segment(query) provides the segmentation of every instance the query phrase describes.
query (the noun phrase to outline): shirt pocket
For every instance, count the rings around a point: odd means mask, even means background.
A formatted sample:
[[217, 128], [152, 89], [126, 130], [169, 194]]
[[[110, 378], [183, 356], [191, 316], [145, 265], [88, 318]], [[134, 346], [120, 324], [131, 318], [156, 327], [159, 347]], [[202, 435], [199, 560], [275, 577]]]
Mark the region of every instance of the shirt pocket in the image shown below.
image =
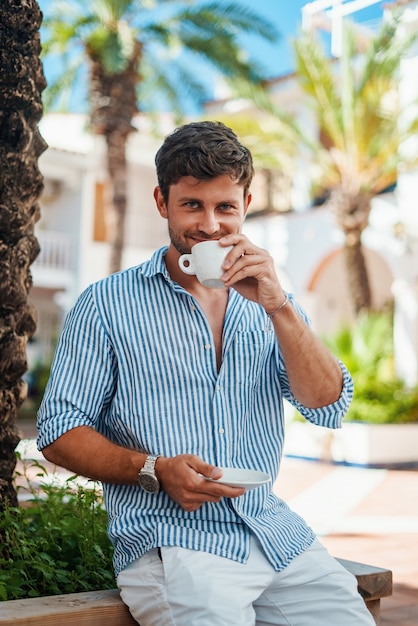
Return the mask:
[[233, 365], [236, 376], [237, 384], [253, 387], [257, 387], [264, 366], [270, 353], [274, 334], [261, 330], [237, 332], [233, 344]]

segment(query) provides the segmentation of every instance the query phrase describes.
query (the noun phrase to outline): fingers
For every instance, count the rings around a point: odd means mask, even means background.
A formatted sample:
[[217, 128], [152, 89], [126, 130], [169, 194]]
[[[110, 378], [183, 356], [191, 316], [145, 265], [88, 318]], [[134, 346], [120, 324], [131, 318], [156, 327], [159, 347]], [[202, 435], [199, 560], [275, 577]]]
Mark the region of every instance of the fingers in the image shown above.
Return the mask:
[[[220, 242], [226, 242], [233, 247], [226, 257], [223, 266], [225, 273], [225, 279], [229, 280], [233, 275], [235, 280], [240, 280], [254, 274], [254, 267], [269, 273], [274, 269], [273, 259], [267, 251], [254, 245], [243, 235], [230, 235], [220, 240]], [[240, 271], [240, 277], [237, 276]]]
[[273, 310], [283, 296], [283, 292], [277, 275], [273, 258], [267, 251], [252, 244], [244, 234], [232, 234], [219, 239], [222, 246], [228, 245], [233, 247], [226, 257], [223, 265], [224, 273], [222, 280], [226, 288], [232, 287], [247, 299], [257, 302], [267, 310]]
[[197, 457], [196, 458], [200, 463], [194, 466], [197, 472], [203, 476], [208, 478], [217, 479], [221, 478], [223, 473], [221, 468], [205, 463]]
[[227, 255], [223, 264], [223, 268], [226, 270], [236, 264], [238, 260], [246, 255], [248, 256], [263, 252], [267, 254], [265, 251], [255, 246], [243, 235], [230, 235], [219, 240], [222, 246], [233, 246], [232, 250]]
[[[192, 455], [179, 455], [172, 458], [165, 458], [160, 466], [162, 487], [170, 496], [188, 512], [195, 511], [205, 502], [219, 502], [222, 497], [236, 498], [244, 494], [244, 489], [231, 487], [215, 481], [222, 476], [222, 470], [210, 464], [204, 463], [199, 457]], [[206, 480], [205, 475], [213, 479], [214, 480]]]
[[[244, 293], [243, 295], [260, 302], [260, 286], [266, 291], [266, 295], [271, 294], [277, 294], [279, 287], [277, 276], [275, 272], [273, 261], [269, 254], [262, 250], [247, 252], [239, 256], [235, 255], [236, 260], [228, 267], [224, 267], [225, 271], [222, 279], [226, 287], [237, 287], [241, 285], [243, 288], [246, 285], [254, 291], [252, 295]], [[233, 255], [234, 250], [228, 256]]]
[[254, 253], [245, 253], [237, 258], [235, 262], [228, 267], [224, 266], [225, 272], [223, 278], [226, 286], [229, 286], [229, 283], [236, 282], [249, 278], [256, 278], [260, 281], [265, 276], [269, 276], [271, 271], [269, 259], [266, 255]]
[[236, 487], [232, 487], [219, 483], [209, 481], [202, 477], [201, 476], [200, 482], [196, 487], [196, 491], [186, 491], [181, 504], [184, 509], [189, 512], [197, 510], [203, 504], [207, 502], [217, 503], [223, 498], [231, 498], [233, 499], [239, 497], [245, 493], [245, 489]]

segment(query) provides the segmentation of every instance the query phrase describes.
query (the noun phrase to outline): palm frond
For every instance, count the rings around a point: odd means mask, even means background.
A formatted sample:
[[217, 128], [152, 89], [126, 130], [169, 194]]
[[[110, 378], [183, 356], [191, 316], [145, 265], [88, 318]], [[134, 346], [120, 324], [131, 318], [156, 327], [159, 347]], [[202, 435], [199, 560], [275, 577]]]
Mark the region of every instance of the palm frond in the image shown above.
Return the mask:
[[278, 37], [278, 33], [274, 25], [269, 21], [261, 16], [255, 11], [236, 2], [223, 2], [215, 1], [199, 5], [183, 11], [179, 11], [176, 15], [176, 21], [183, 24], [187, 29], [192, 26], [202, 32], [213, 32], [221, 28], [232, 35], [251, 34], [255, 34], [271, 42], [277, 41]]
[[[411, 37], [401, 37], [398, 31], [399, 22], [395, 19], [384, 24], [369, 47], [365, 57], [357, 54], [352, 28], [345, 26], [343, 34], [343, 53], [340, 61], [341, 71], [339, 76], [333, 73], [333, 62], [323, 56], [322, 48], [315, 37], [302, 37], [295, 45], [298, 61], [298, 82], [313, 103], [319, 127], [327, 134], [331, 141], [331, 149], [323, 148], [312, 153], [323, 185], [335, 188], [347, 181], [357, 179], [357, 184], [353, 186], [374, 195], [396, 180], [399, 166], [405, 160], [405, 156], [399, 153], [400, 144], [417, 132], [417, 124], [399, 124], [402, 115], [397, 98], [399, 79], [398, 70], [401, 57], [408, 49], [412, 40], [418, 37], [415, 32]], [[409, 167], [418, 161], [413, 153], [409, 159]]]
[[333, 65], [331, 60], [327, 58], [318, 40], [311, 34], [306, 33], [301, 35], [299, 39], [295, 41], [296, 63], [299, 83], [305, 93], [310, 96], [310, 101], [318, 117], [319, 125], [327, 134], [335, 145], [342, 148], [345, 142], [340, 99], [337, 92], [336, 81], [333, 74]]
[[89, 55], [99, 59], [105, 70], [109, 74], [116, 74], [124, 71], [133, 57], [135, 46], [135, 39], [132, 30], [127, 26], [125, 22], [118, 22], [114, 30], [110, 30], [105, 27], [96, 28], [90, 36], [86, 40], [86, 48]]
[[112, 23], [114, 24], [123, 19], [124, 15], [128, 12], [132, 4], [132, 0], [90, 0], [92, 13], [98, 16], [102, 23], [110, 27]]
[[43, 102], [46, 113], [53, 108], [63, 111], [67, 111], [81, 72], [83, 68], [83, 56], [72, 56], [66, 66], [65, 72], [61, 73], [48, 84], [48, 89], [43, 92]]
[[365, 60], [362, 73], [359, 79], [358, 93], [361, 95], [371, 82], [378, 91], [380, 84], [384, 89], [386, 85], [398, 80], [398, 72], [401, 59], [410, 48], [413, 43], [418, 37], [418, 33], [413, 33], [408, 36], [401, 36], [399, 33], [399, 26], [400, 20], [399, 15], [394, 14], [392, 18], [385, 21], [380, 30], [371, 42], [365, 54]]
[[94, 16], [75, 16], [73, 21], [63, 21], [59, 19], [47, 19], [44, 24], [45, 30], [45, 35], [42, 40], [42, 57], [44, 58], [49, 54], [63, 54], [68, 53], [71, 47], [82, 44], [84, 38], [83, 33], [88, 32], [95, 23]]
[[354, 59], [356, 51], [356, 43], [353, 25], [349, 22], [344, 25], [343, 34], [343, 52], [341, 60], [341, 81], [340, 85], [341, 99], [342, 124], [344, 135], [344, 144], [347, 155], [354, 163], [357, 159], [356, 125], [355, 108], [356, 96], [354, 70]]
[[190, 53], [192, 53], [203, 59], [226, 77], [231, 77], [238, 76], [252, 82], [260, 82], [263, 77], [263, 70], [257, 63], [247, 61], [238, 48], [233, 40], [223, 37], [217, 38], [215, 43], [211, 37], [205, 38], [192, 35], [188, 36], [183, 34], [181, 38], [182, 47]]
[[236, 97], [247, 100], [253, 103], [256, 108], [277, 119], [281, 126], [282, 131], [288, 142], [295, 146], [302, 144], [308, 147], [314, 154], [320, 148], [319, 144], [309, 138], [297, 122], [294, 116], [282, 108], [274, 101], [269, 92], [268, 87], [261, 83], [250, 83], [237, 77], [233, 77], [228, 83], [231, 92]]
[[[157, 109], [172, 110], [179, 120], [184, 107], [185, 100], [199, 105], [207, 96], [207, 90], [204, 84], [198, 79], [190, 66], [184, 64], [178, 60], [174, 62], [164, 57], [157, 57], [151, 56], [143, 63], [141, 71], [142, 77], [138, 87], [139, 100], [142, 110], [151, 111]], [[166, 70], [162, 71], [161, 66]]]

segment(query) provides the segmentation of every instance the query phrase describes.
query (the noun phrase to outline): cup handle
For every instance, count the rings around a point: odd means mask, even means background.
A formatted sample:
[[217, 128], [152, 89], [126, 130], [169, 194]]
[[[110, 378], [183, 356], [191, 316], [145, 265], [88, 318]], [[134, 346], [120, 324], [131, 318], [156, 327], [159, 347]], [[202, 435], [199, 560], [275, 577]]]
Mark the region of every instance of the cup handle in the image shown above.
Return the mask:
[[[181, 270], [185, 273], [189, 275], [193, 275], [196, 273], [193, 264], [192, 254], [184, 254], [179, 257], [178, 263]], [[186, 266], [185, 263], [189, 263]]]

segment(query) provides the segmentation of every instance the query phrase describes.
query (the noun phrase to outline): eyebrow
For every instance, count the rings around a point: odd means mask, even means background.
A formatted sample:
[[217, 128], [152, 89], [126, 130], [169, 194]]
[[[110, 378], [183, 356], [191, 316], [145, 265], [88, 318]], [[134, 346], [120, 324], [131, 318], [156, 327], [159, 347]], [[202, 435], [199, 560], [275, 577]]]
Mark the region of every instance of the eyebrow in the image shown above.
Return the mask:
[[[195, 202], [202, 203], [203, 201], [202, 199], [197, 197], [191, 196], [184, 196], [179, 198], [178, 199], [179, 202]], [[214, 203], [216, 204], [235, 204], [240, 201], [236, 199], [232, 199], [224, 198], [226, 199], [219, 200]]]

